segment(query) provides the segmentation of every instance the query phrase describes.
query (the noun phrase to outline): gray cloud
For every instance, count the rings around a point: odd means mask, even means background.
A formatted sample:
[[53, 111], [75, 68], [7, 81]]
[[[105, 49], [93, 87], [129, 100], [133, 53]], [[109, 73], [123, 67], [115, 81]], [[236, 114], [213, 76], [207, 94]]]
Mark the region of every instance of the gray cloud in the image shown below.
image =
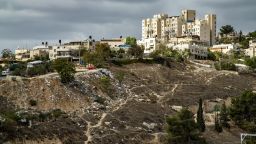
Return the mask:
[[231, 24], [237, 29], [242, 30], [246, 32], [255, 30], [256, 15], [254, 15], [256, 2], [255, 0], [197, 0], [181, 1], [159, 0], [69, 0], [64, 2], [63, 0], [43, 0], [39, 1], [31, 0], [0, 0], [0, 41], [1, 45], [0, 50], [4, 48], [16, 48], [18, 45], [23, 46], [31, 46], [42, 41], [49, 41], [53, 42], [59, 39], [70, 40], [84, 39], [90, 35], [92, 35], [97, 39], [104, 37], [115, 37], [132, 35], [141, 38], [141, 21], [143, 18], [152, 17], [153, 14], [158, 13], [167, 13], [171, 15], [179, 15], [182, 9], [193, 9], [197, 10], [198, 16], [202, 18], [205, 13], [216, 13], [218, 17], [218, 25]]

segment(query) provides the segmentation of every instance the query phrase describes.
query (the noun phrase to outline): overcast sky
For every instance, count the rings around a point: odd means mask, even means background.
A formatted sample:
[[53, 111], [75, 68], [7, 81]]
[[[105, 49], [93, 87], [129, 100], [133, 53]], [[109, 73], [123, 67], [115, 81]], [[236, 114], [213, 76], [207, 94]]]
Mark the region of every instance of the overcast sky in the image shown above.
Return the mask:
[[140, 39], [141, 37], [141, 20], [144, 18], [152, 17], [153, 14], [160, 13], [166, 13], [170, 15], [180, 15], [182, 9], [193, 9], [197, 10], [197, 15], [200, 19], [207, 13], [213, 13], [217, 14], [217, 23], [218, 27], [228, 24], [233, 25], [236, 30], [240, 30], [247, 32], [256, 30], [256, 0], [180, 0], [176, 1], [172, 0], [0, 0], [0, 50], [7, 48], [15, 49], [17, 46], [30, 48], [35, 45], [39, 44], [43, 41], [48, 41], [50, 44], [54, 42], [55, 44], [60, 38], [64, 41], [85, 39], [91, 34], [95, 39], [106, 38], [113, 38], [121, 36], [134, 36]]

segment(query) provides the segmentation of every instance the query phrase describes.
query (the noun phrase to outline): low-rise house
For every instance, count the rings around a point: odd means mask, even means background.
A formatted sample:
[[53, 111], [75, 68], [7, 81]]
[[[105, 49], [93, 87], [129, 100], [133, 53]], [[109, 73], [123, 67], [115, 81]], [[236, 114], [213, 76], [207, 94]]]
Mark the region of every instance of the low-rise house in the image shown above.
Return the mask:
[[206, 59], [208, 56], [208, 50], [206, 46], [193, 44], [189, 43], [185, 43], [187, 44], [180, 44], [170, 47], [175, 50], [182, 51], [188, 50], [190, 52], [191, 56], [191, 58], [198, 59]]
[[147, 38], [139, 41], [137, 41], [137, 44], [144, 47], [144, 54], [148, 54], [151, 53], [156, 50], [157, 44], [158, 43], [156, 38]]
[[43, 42], [42, 45], [37, 46], [33, 47], [33, 48], [30, 52], [30, 59], [34, 59], [36, 56], [40, 57], [44, 57], [49, 56], [49, 51], [52, 46], [48, 46], [48, 44], [46, 43], [44, 44]]
[[66, 47], [70, 47], [69, 48], [74, 50], [85, 49], [83, 48], [88, 49], [94, 49], [96, 44], [95, 40], [89, 39], [82, 41], [73, 41], [66, 43], [62, 44]]
[[104, 43], [109, 45], [111, 49], [112, 48], [116, 48], [122, 45], [125, 45], [126, 43], [126, 39], [124, 38], [115, 38], [113, 39], [101, 39], [100, 42], [101, 44], [105, 44]]
[[251, 40], [249, 43], [249, 48], [247, 49], [245, 49], [245, 55], [251, 57], [255, 57], [256, 55], [255, 56], [256, 52], [255, 54], [256, 48], [256, 38], [255, 40]]
[[27, 49], [23, 48], [19, 48], [15, 50], [15, 60], [20, 61], [26, 61], [30, 59], [30, 51]]
[[94, 41], [96, 40], [89, 39], [88, 40], [82, 41], [73, 41], [66, 43], [62, 44], [61, 45], [61, 40], [59, 45], [57, 45], [51, 46], [49, 49], [49, 56], [50, 60], [61, 59], [69, 59], [71, 61], [79, 61], [81, 56], [81, 51], [84, 49], [91, 49], [89, 50], [95, 49], [96, 42]]
[[233, 52], [233, 51], [237, 51], [238, 48], [237, 47], [235, 44], [221, 44], [217, 45], [212, 45], [214, 46], [209, 49], [211, 52], [220, 52], [224, 54], [229, 54]]

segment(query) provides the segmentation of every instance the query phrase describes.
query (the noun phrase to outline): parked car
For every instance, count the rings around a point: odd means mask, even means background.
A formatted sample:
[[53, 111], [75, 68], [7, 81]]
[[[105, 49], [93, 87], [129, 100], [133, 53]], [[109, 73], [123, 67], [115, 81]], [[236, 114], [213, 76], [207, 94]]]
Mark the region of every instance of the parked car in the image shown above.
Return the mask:
[[10, 73], [9, 69], [6, 70], [1, 72], [1, 76], [6, 76], [10, 74]]

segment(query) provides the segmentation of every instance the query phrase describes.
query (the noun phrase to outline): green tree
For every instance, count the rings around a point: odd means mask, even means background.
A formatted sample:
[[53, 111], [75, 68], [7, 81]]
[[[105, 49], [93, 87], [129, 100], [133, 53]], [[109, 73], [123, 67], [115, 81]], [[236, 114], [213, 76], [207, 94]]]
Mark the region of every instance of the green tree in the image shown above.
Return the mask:
[[95, 50], [96, 51], [90, 51], [86, 50], [83, 52], [84, 57], [83, 57], [85, 62], [88, 64], [93, 64], [97, 67], [103, 67], [108, 59], [109, 59], [111, 55], [111, 51], [109, 45], [107, 44], [97, 44]]
[[254, 58], [247, 58], [245, 59], [245, 63], [248, 67], [249, 66], [254, 69], [256, 68], [256, 57], [252, 57]]
[[242, 42], [243, 38], [243, 34], [241, 30], [240, 29], [239, 35], [239, 39], [238, 37], [239, 42]]
[[135, 58], [143, 58], [144, 50], [144, 48], [140, 46], [136, 45], [136, 46], [129, 48], [128, 53], [129, 55]]
[[233, 32], [234, 32], [234, 28], [230, 25], [224, 25], [226, 26], [222, 26], [220, 29], [220, 33], [223, 37], [224, 34], [229, 34]]
[[230, 113], [230, 118], [241, 128], [249, 132], [254, 133], [256, 132], [256, 101], [255, 103], [256, 98], [256, 94], [251, 91], [245, 91], [242, 95], [237, 97], [233, 98], [231, 102]]
[[4, 58], [13, 59], [14, 57], [14, 55], [10, 49], [3, 49], [1, 53], [2, 54], [2, 58]]
[[134, 37], [127, 37], [126, 40], [126, 44], [130, 45], [131, 47], [135, 47], [137, 45], [136, 38]]
[[219, 116], [219, 115], [216, 111], [215, 118], [215, 130], [219, 133], [221, 133], [223, 131], [222, 127], [220, 123]]
[[125, 76], [124, 72], [123, 72], [119, 71], [121, 72], [116, 73], [115, 77], [118, 81], [119, 85], [121, 86], [122, 81], [124, 80], [124, 76]]
[[221, 108], [220, 115], [220, 123], [223, 127], [228, 128], [230, 128], [230, 126], [228, 122], [229, 121], [228, 117], [228, 113], [227, 108], [225, 103], [223, 103]]
[[249, 31], [248, 36], [253, 39], [256, 38], [256, 31], [252, 32], [250, 32]]
[[168, 126], [167, 131], [168, 135], [168, 139], [170, 143], [181, 144], [196, 144], [205, 143], [205, 142], [200, 136], [200, 132], [198, 129], [196, 122], [195, 122], [193, 117], [193, 113], [186, 109], [183, 109], [175, 115], [171, 117], [167, 118], [167, 122]]
[[205, 122], [203, 112], [202, 100], [200, 97], [199, 102], [199, 104], [197, 114], [197, 124], [200, 131], [203, 132], [205, 131]]
[[59, 73], [61, 80], [62, 83], [68, 83], [74, 80], [74, 75], [76, 71], [75, 70], [75, 65], [72, 63], [66, 60], [62, 59], [58, 59], [54, 62], [54, 66], [55, 70]]

